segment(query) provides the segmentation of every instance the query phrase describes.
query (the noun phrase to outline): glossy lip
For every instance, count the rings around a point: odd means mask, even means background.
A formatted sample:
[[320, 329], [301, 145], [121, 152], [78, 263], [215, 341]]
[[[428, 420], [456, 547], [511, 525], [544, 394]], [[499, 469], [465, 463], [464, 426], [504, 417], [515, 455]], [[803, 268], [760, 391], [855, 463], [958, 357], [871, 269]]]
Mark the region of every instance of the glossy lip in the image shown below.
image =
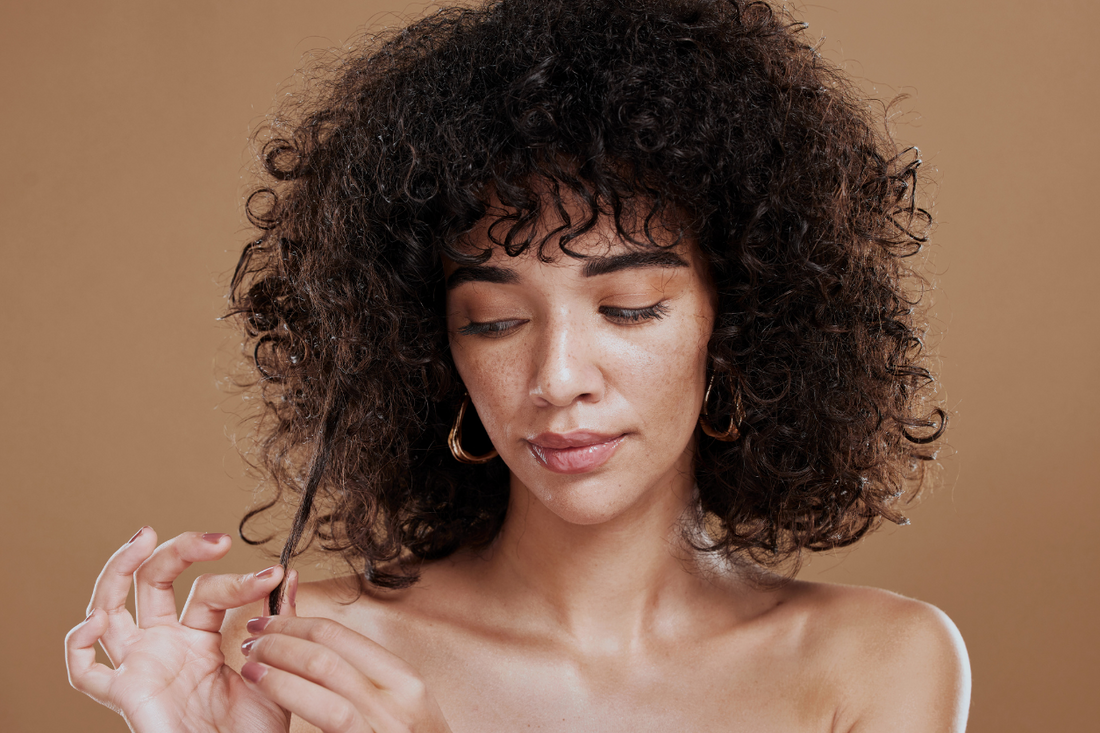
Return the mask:
[[562, 474], [576, 474], [588, 472], [601, 466], [609, 460], [626, 434], [608, 434], [579, 430], [564, 434], [543, 433], [527, 439], [528, 446], [532, 454], [541, 465], [551, 471]]

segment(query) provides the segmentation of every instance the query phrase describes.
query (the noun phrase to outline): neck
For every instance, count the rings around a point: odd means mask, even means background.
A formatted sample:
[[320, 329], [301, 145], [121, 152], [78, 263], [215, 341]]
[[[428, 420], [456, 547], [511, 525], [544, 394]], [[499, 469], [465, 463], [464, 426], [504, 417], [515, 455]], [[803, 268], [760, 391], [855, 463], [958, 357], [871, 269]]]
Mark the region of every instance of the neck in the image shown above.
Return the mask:
[[611, 518], [588, 525], [566, 521], [533, 496], [527, 488], [513, 478], [510, 508], [500, 535], [487, 559], [487, 587], [509, 608], [543, 628], [552, 627], [586, 651], [607, 652], [627, 650], [640, 639], [669, 628], [693, 610], [693, 604], [707, 588], [682, 537], [682, 518], [694, 499], [691, 471], [680, 472], [646, 496], [652, 497]]

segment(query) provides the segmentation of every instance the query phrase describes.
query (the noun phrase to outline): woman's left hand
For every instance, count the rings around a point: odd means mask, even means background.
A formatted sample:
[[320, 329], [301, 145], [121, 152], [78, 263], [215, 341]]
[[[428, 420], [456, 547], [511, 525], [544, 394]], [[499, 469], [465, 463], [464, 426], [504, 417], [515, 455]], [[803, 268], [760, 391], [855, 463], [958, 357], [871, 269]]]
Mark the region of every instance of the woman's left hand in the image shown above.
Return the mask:
[[241, 669], [241, 675], [254, 687], [280, 706], [327, 733], [449, 733], [450, 729], [438, 705], [415, 669], [376, 643], [336, 622], [327, 619], [276, 616], [255, 618], [248, 622], [247, 629], [253, 636], [242, 643], [242, 651], [249, 660]]

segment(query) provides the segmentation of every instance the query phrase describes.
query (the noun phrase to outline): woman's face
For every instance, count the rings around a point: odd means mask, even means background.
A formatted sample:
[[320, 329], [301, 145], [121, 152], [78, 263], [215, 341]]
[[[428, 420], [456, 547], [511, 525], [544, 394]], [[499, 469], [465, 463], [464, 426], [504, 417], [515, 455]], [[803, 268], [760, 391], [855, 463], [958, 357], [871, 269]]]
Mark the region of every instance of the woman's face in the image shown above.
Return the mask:
[[[513, 490], [524, 486], [544, 506], [570, 523], [591, 524], [606, 521], [649, 502], [668, 500], [670, 489], [681, 497], [693, 487], [693, 438], [705, 387], [708, 342], [714, 323], [714, 293], [697, 246], [688, 238], [667, 249], [630, 248], [617, 237], [611, 221], [602, 217], [597, 228], [568, 245], [586, 259], [558, 255], [552, 263], [541, 262], [531, 251], [514, 258], [495, 247], [489, 262], [475, 268], [446, 262], [448, 331], [455, 364], [491, 441], [511, 471]], [[489, 219], [467, 237], [472, 245], [486, 246]], [[676, 242], [675, 232], [653, 234], [660, 244]], [[546, 252], [558, 251], [552, 240]]]

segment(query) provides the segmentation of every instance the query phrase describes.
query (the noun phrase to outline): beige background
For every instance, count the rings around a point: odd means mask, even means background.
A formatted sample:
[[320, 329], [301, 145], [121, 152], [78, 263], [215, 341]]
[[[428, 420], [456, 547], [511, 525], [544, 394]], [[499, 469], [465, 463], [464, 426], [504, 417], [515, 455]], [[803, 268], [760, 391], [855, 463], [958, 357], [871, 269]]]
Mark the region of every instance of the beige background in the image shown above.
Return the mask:
[[[246, 137], [308, 51], [340, 44], [366, 22], [397, 22], [377, 11], [408, 7], [397, 2], [188, 2], [40, 0], [33, 4], [5, 0], [0, 21], [0, 380], [0, 483], [2, 487], [0, 728], [7, 733], [122, 730], [122, 721], [66, 686], [62, 649], [64, 631], [80, 620], [93, 579], [106, 557], [144, 523], [166, 537], [187, 529], [232, 532], [253, 490], [226, 435], [236, 429], [235, 402], [215, 385], [236, 352], [231, 333], [218, 323], [222, 288], [246, 233], [239, 198], [247, 183]], [[954, 412], [942, 485], [914, 512], [912, 526], [883, 532], [852, 552], [815, 560], [804, 576], [881, 586], [937, 603], [955, 619], [969, 645], [975, 678], [971, 731], [1094, 731], [1100, 716], [1097, 625], [1100, 494], [1096, 472], [1100, 321], [1095, 280], [1100, 269], [1097, 226], [1090, 216], [1100, 190], [1097, 85], [1099, 4], [1089, 1], [826, 0], [802, 10], [828, 59], [839, 60], [882, 96], [909, 93], [899, 135], [920, 145], [929, 166], [938, 170], [938, 231], [932, 253], [940, 284], [936, 311], [947, 403]], [[223, 568], [242, 571], [262, 567], [258, 554], [238, 543]]]

